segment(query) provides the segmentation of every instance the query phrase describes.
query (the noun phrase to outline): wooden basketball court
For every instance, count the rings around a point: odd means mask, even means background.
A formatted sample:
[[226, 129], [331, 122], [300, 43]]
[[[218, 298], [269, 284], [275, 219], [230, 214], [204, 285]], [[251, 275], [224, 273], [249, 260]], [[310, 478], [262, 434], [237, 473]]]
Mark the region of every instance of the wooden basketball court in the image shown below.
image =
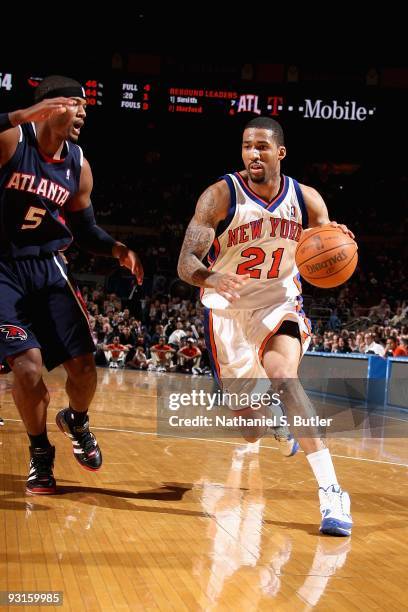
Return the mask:
[[318, 536], [320, 517], [315, 480], [302, 452], [289, 459], [282, 458], [272, 437], [262, 440], [259, 448], [237, 439], [213, 440], [157, 437], [156, 432], [156, 391], [159, 378], [165, 376], [169, 391], [181, 375], [99, 369], [98, 389], [90, 420], [104, 454], [104, 467], [96, 474], [81, 469], [72, 456], [70, 441], [59, 432], [54, 422], [55, 413], [66, 404], [64, 371], [60, 368], [45, 376], [52, 395], [48, 421], [51, 442], [57, 447], [55, 471], [59, 492], [54, 496], [26, 496], [25, 491], [28, 463], [28, 440], [11, 398], [12, 375], [0, 377], [0, 416], [6, 420], [0, 431], [0, 591], [63, 591], [63, 606], [55, 610], [178, 610], [289, 611], [408, 610], [407, 474], [408, 452], [405, 439], [329, 440], [340, 482], [351, 494], [355, 526], [351, 539]]

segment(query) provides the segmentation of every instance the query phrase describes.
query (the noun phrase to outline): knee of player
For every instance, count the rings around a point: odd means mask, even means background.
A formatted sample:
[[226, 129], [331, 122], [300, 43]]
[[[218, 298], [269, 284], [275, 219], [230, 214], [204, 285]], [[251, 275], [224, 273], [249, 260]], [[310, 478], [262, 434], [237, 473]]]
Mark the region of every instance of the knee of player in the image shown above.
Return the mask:
[[75, 367], [74, 369], [70, 368], [68, 372], [68, 377], [71, 382], [75, 387], [80, 388], [85, 388], [89, 389], [96, 386], [97, 382], [97, 377], [96, 368], [94, 364], [88, 363], [84, 363], [82, 367]]
[[95, 364], [93, 363], [87, 363], [83, 365], [83, 366], [79, 371], [77, 375], [78, 379], [88, 383], [93, 382], [97, 383], [96, 382], [97, 378], [97, 374]]
[[67, 371], [68, 375], [71, 379], [77, 380], [82, 379], [96, 379], [97, 374], [96, 373], [95, 361], [92, 355], [83, 355], [72, 359], [64, 364]]
[[290, 364], [283, 363], [272, 367], [265, 368], [267, 373], [268, 377], [273, 380], [280, 380], [285, 381], [289, 379], [297, 378], [297, 369]]
[[21, 386], [27, 391], [35, 388], [38, 384], [42, 377], [42, 364], [41, 362], [26, 360], [27, 361], [16, 363], [16, 360], [12, 366], [12, 369], [15, 377], [18, 381]]

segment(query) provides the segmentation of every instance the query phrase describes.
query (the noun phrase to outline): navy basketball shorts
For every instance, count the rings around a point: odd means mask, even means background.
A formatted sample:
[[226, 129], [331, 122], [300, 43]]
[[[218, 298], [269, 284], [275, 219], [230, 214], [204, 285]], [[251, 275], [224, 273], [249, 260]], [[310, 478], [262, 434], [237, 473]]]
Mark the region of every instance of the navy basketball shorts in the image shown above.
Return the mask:
[[54, 254], [10, 260], [0, 259], [0, 364], [9, 357], [32, 348], [40, 348], [45, 366], [50, 370], [72, 358], [95, 351], [95, 347], [90, 331], [86, 309], [78, 289], [68, 276], [66, 266], [59, 254]]

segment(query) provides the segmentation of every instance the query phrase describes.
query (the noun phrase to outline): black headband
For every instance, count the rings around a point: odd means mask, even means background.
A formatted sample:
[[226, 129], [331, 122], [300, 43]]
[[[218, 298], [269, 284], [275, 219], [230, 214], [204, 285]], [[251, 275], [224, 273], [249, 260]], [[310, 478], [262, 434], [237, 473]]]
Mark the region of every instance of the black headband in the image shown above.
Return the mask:
[[37, 100], [40, 101], [47, 98], [61, 97], [59, 96], [66, 97], [76, 97], [86, 99], [84, 88], [78, 84], [77, 86], [74, 85], [54, 88], [48, 91]]

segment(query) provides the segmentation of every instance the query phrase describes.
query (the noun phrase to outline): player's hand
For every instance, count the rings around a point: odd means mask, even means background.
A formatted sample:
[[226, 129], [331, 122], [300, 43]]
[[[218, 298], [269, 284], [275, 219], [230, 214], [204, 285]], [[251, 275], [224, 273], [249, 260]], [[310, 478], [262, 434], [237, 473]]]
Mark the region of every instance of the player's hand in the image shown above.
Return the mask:
[[332, 221], [328, 224], [331, 225], [333, 227], [341, 229], [344, 233], [348, 235], [353, 239], [355, 238], [355, 236], [351, 230], [347, 228], [347, 226], [343, 224], [340, 224], [334, 221]]
[[121, 266], [126, 267], [135, 275], [138, 283], [140, 286], [142, 284], [144, 275], [143, 267], [139, 258], [137, 254], [124, 245], [122, 244], [117, 244], [113, 247], [112, 252], [113, 256], [118, 259]]
[[233, 273], [226, 273], [224, 274], [215, 274], [212, 286], [216, 291], [220, 295], [232, 303], [233, 302], [240, 298], [239, 290], [245, 285], [250, 277], [249, 273], [245, 275], [240, 275]]
[[54, 98], [45, 99], [34, 105], [25, 109], [14, 111], [9, 114], [10, 121], [14, 127], [15, 126], [32, 121], [43, 121], [54, 115], [62, 114], [66, 112], [68, 107], [76, 106], [78, 102], [72, 98], [58, 97]]

